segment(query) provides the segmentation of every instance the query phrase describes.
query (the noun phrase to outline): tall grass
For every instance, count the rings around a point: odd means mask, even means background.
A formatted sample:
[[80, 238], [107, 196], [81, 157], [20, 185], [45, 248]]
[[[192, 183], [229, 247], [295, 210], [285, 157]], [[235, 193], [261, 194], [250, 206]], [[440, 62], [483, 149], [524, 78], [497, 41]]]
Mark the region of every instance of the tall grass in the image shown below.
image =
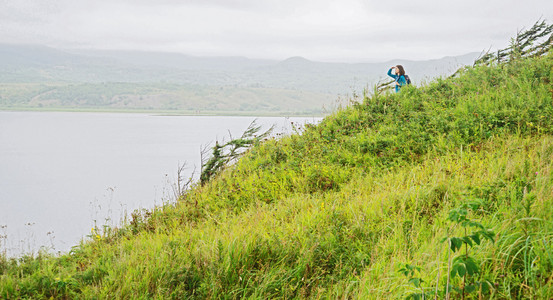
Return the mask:
[[[397, 94], [366, 95], [326, 118], [319, 125], [305, 125], [301, 133], [257, 143], [239, 160], [205, 183], [188, 190], [176, 203], [133, 214], [125, 226], [98, 232], [72, 250], [70, 254], [55, 257], [47, 255], [0, 260], [0, 297], [9, 299], [26, 298], [211, 298], [224, 299], [247, 298], [329, 298], [396, 299], [413, 294], [413, 286], [397, 271], [406, 263], [420, 267], [418, 274], [426, 291], [444, 290], [448, 276], [448, 251], [441, 239], [449, 234], [463, 235], [459, 227], [452, 228], [447, 219], [451, 210], [477, 198], [483, 206], [470, 217], [495, 232], [494, 241], [473, 246], [470, 253], [481, 272], [473, 275], [475, 281], [490, 283], [490, 290], [466, 294], [468, 298], [509, 298], [546, 299], [553, 296], [553, 176], [553, 57], [552, 53], [543, 57], [522, 60], [506, 65], [468, 68], [454, 78], [437, 80], [422, 88], [407, 87]], [[464, 281], [457, 277], [450, 280], [459, 287]]]

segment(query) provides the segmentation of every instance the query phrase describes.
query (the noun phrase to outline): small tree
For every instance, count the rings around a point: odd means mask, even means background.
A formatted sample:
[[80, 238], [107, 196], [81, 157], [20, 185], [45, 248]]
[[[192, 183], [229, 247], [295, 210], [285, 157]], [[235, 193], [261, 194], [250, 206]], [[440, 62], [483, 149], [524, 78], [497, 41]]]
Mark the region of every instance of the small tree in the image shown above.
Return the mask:
[[[447, 241], [448, 245], [448, 274], [446, 288], [446, 299], [449, 299], [451, 288], [461, 294], [462, 299], [465, 299], [465, 294], [480, 290], [485, 293], [489, 288], [489, 282], [483, 282], [475, 281], [473, 276], [480, 273], [480, 269], [476, 261], [469, 253], [469, 249], [476, 245], [480, 245], [483, 239], [487, 239], [493, 242], [495, 233], [491, 230], [486, 228], [480, 223], [468, 218], [469, 212], [479, 210], [482, 205], [481, 201], [476, 200], [462, 205], [461, 207], [451, 210], [447, 219], [453, 225], [449, 228], [447, 236], [441, 242]], [[462, 226], [465, 235], [458, 237], [449, 235], [457, 226]], [[449, 282], [457, 276], [461, 281], [459, 286], [451, 286]], [[460, 253], [451, 260], [450, 254], [459, 252]], [[465, 251], [461, 253], [463, 246]]]
[[519, 31], [514, 39], [512, 39], [509, 47], [497, 51], [497, 53], [485, 52], [480, 58], [475, 61], [475, 65], [488, 65], [495, 62], [500, 63], [514, 61], [522, 57], [532, 57], [544, 55], [553, 48], [553, 25], [548, 25], [545, 20], [540, 19], [529, 29], [525, 31]]
[[239, 139], [232, 139], [228, 142], [224, 144], [220, 144], [217, 141], [214, 147], [212, 147], [212, 154], [205, 162], [202, 158], [202, 164], [200, 178], [200, 183], [204, 184], [221, 171], [227, 165], [234, 161], [250, 147], [266, 138], [272, 132], [273, 127], [258, 136], [257, 133], [261, 130], [261, 126], [257, 126], [255, 119]]

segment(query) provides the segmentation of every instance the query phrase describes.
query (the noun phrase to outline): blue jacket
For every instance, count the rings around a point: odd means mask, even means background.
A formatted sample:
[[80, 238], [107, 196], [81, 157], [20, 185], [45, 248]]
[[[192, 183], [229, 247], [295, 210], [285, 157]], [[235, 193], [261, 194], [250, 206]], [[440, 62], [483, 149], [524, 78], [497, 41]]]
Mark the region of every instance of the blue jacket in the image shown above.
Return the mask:
[[400, 88], [405, 85], [407, 84], [405, 77], [406, 76], [392, 74], [392, 68], [390, 68], [387, 74], [389, 76], [393, 78], [399, 85], [396, 84], [395, 89], [396, 92], [399, 92]]

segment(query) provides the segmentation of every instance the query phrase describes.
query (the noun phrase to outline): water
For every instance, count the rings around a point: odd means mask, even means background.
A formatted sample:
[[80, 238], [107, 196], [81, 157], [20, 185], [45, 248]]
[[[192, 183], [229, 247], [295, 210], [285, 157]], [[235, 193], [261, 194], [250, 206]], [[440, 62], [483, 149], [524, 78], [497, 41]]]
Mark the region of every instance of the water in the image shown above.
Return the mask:
[[41, 246], [52, 252], [66, 252], [88, 234], [94, 225], [117, 225], [123, 216], [138, 208], [149, 208], [174, 199], [172, 186], [175, 182], [178, 167], [186, 162], [185, 175], [189, 177], [194, 169], [199, 173], [201, 149], [213, 144], [217, 140], [229, 140], [229, 136], [239, 137], [254, 119], [265, 130], [275, 125], [275, 133], [291, 133], [291, 123], [300, 124], [317, 122], [320, 118], [249, 117], [159, 116], [140, 114], [35, 112], [0, 112], [0, 250], [10, 255], [19, 255], [23, 253], [36, 253]]

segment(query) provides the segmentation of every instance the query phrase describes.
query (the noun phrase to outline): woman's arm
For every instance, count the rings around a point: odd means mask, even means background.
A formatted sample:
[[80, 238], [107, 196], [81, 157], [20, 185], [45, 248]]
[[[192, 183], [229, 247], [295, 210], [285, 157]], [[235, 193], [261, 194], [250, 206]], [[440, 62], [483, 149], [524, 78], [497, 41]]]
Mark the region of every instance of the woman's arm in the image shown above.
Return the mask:
[[389, 76], [393, 78], [395, 79], [393, 80], [397, 80], [398, 76], [399, 75], [392, 74], [393, 67], [391, 68], [390, 68], [387, 74]]

